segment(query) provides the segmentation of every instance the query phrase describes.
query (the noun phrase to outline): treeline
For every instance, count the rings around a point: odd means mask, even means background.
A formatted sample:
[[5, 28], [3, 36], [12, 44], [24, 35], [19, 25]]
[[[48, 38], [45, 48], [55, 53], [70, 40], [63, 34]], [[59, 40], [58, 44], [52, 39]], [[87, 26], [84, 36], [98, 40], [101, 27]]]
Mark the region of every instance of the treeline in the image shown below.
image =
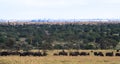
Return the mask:
[[39, 49], [120, 49], [120, 25], [119, 23], [117, 24], [104, 24], [92, 25], [88, 25], [82, 24], [84, 25], [74, 24], [69, 24], [59, 25], [57, 24], [53, 25], [47, 24], [36, 25], [32, 24], [28, 25], [0, 25], [0, 49], [15, 50], [22, 50]]

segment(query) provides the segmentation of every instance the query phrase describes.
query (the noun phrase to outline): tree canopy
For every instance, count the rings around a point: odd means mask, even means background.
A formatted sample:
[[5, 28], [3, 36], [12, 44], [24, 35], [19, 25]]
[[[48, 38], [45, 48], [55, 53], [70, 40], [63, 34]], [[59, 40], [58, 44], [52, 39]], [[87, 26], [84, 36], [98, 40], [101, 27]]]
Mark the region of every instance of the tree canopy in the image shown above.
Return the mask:
[[69, 24], [60, 25], [56, 24], [52, 25], [48, 24], [44, 24], [38, 25], [31, 24], [29, 25], [0, 25], [0, 49], [10, 49], [14, 50], [23, 49], [23, 50], [30, 49], [115, 49], [117, 45], [117, 48], [120, 48], [118, 46], [120, 42], [120, 24], [109, 24], [91, 25], [87, 24], [89, 25]]

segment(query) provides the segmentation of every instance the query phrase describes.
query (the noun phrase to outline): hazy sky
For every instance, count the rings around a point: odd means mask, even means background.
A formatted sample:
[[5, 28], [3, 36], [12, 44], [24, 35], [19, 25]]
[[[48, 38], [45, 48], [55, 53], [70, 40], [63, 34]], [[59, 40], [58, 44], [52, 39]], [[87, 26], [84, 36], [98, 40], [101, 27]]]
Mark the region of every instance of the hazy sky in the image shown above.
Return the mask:
[[59, 19], [75, 19], [73, 18], [80, 19], [85, 19], [100, 18], [102, 19], [107, 18], [111, 19], [112, 18], [120, 18], [120, 0], [0, 0], [0, 19], [37, 19], [42, 18]]

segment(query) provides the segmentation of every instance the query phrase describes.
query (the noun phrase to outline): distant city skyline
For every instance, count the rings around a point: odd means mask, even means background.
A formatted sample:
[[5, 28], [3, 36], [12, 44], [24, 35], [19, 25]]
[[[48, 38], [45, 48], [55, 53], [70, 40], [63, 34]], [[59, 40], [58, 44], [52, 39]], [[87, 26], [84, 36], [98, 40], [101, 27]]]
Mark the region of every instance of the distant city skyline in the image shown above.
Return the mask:
[[120, 0], [0, 0], [0, 19], [15, 19], [19, 20], [30, 19], [120, 19]]

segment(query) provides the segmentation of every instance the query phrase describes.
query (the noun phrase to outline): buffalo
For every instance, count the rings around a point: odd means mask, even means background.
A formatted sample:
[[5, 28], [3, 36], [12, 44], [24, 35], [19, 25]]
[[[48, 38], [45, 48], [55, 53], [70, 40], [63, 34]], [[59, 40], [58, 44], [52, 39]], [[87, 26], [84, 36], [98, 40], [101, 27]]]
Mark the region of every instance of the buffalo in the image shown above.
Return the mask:
[[57, 53], [52, 54], [55, 56], [56, 56], [60, 55]]
[[20, 52], [10, 52], [10, 55], [20, 55]]
[[2, 52], [0, 52], [1, 57], [2, 56], [6, 56], [10, 55], [10, 52], [4, 51]]
[[94, 52], [94, 56], [103, 56], [105, 55], [101, 52]]
[[69, 54], [63, 50], [64, 51], [59, 52], [59, 55], [66, 56]]
[[115, 56], [120, 56], [120, 53], [116, 53]]
[[20, 56], [29, 56], [33, 55], [33, 52], [22, 52], [21, 51]]
[[83, 56], [88, 56], [90, 54], [87, 52], [82, 52], [78, 55]]
[[113, 52], [108, 52], [107, 51], [106, 56], [114, 56]]
[[76, 52], [70, 52], [69, 55], [72, 56], [78, 56], [80, 54], [77, 50]]
[[42, 53], [40, 52], [33, 52], [32, 55], [35, 56], [42, 56]]

